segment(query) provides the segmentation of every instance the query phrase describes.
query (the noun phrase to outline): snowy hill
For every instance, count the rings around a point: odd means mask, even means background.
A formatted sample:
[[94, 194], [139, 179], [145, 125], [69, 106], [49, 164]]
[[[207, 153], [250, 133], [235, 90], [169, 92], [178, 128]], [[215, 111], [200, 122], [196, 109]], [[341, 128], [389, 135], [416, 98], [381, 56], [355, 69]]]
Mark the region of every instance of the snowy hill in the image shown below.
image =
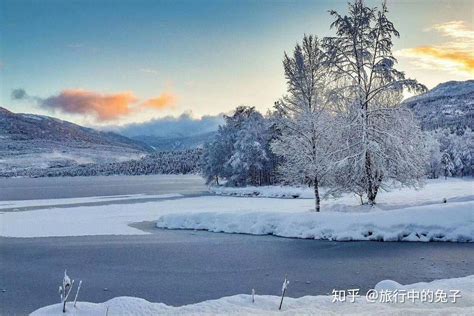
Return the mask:
[[217, 132], [208, 132], [208, 133], [186, 136], [167, 137], [151, 136], [153, 135], [131, 137], [134, 139], [142, 142], [152, 147], [157, 151], [174, 151], [194, 149], [203, 147], [204, 143], [211, 141], [215, 136]]
[[419, 119], [422, 129], [427, 130], [432, 130], [440, 128], [462, 128], [467, 126], [474, 130], [474, 80], [468, 80], [466, 81], [451, 81], [440, 84], [431, 90], [424, 94], [407, 99], [404, 104], [410, 108]]
[[46, 116], [15, 113], [0, 107], [0, 169], [49, 168], [53, 166], [69, 166], [77, 164], [90, 163], [101, 161], [121, 161], [138, 158], [151, 151], [150, 147], [142, 143], [114, 133], [97, 131], [93, 129], [83, 127], [69, 122]]

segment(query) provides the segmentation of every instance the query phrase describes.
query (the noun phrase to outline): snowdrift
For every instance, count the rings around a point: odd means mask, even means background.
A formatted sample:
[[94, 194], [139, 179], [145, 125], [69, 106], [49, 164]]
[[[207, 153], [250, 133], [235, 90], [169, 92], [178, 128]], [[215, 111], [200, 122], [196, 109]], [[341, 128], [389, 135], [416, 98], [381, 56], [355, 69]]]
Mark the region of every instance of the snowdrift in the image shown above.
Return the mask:
[[214, 232], [241, 233], [259, 235], [267, 234], [286, 237], [343, 241], [360, 240], [391, 241], [425, 241], [474, 242], [474, 201], [464, 202], [419, 206], [387, 211], [378, 210], [369, 212], [324, 212], [318, 213], [306, 211], [288, 212], [255, 211], [251, 212], [210, 212], [169, 214], [161, 216], [156, 224], [157, 228], [206, 230]]
[[[403, 286], [394, 281], [386, 280], [378, 283], [375, 288], [380, 294], [382, 290], [414, 290], [416, 294], [425, 291], [442, 291], [448, 295], [447, 302], [433, 302], [417, 299], [413, 302], [408, 300], [404, 303], [383, 303], [379, 301], [368, 302], [365, 297], [365, 293], [361, 293], [360, 297], [356, 298], [354, 303], [349, 301], [333, 303], [333, 296], [307, 296], [299, 298], [285, 298], [282, 311], [278, 311], [280, 297], [267, 295], [256, 295], [254, 304], [250, 295], [238, 295], [177, 307], [169, 306], [162, 303], [152, 303], [140, 298], [128, 297], [117, 297], [103, 303], [78, 302], [75, 308], [72, 303], [68, 304], [66, 315], [155, 315], [171, 314], [176, 315], [213, 315], [217, 314], [236, 315], [258, 314], [273, 315], [299, 315], [303, 314], [310, 315], [344, 314], [383, 315], [445, 315], [449, 314], [464, 315], [472, 315], [474, 304], [474, 275], [461, 278], [438, 280], [428, 283], [417, 283]], [[61, 303], [37, 309], [32, 315], [36, 316], [41, 315], [63, 315]], [[459, 291], [459, 296], [454, 304], [451, 296], [451, 290]], [[291, 294], [291, 282], [289, 290]]]
[[314, 198], [314, 193], [313, 189], [306, 187], [277, 186], [268, 186], [254, 187], [256, 186], [238, 187], [211, 186], [209, 189], [210, 192], [217, 195], [231, 196], [250, 197], [261, 197], [284, 198]]

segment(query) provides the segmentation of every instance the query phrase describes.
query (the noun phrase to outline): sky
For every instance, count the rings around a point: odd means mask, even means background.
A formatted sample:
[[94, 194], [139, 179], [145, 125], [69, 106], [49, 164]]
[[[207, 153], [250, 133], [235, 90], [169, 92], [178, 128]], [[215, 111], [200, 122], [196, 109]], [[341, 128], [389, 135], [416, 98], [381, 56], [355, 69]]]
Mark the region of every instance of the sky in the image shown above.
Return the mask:
[[[30, 1], [26, 0], [0, 0], [0, 105], [14, 112], [24, 112], [48, 115], [90, 126], [113, 126], [182, 117], [198, 119], [228, 112], [239, 105], [253, 106], [262, 111], [269, 109], [286, 92], [281, 59], [285, 51], [290, 52], [304, 34], [313, 34], [322, 37], [335, 34], [329, 27], [332, 20], [328, 12], [331, 8], [345, 14], [348, 1], [194, 0], [157, 1], [137, 0], [81, 0], [77, 1], [57, 0]], [[401, 35], [395, 42], [394, 52], [399, 61], [398, 68], [430, 88], [444, 81], [473, 79], [474, 75], [474, 4], [468, 0], [433, 1], [417, 0], [388, 1], [391, 18]], [[371, 5], [380, 5], [380, 1], [366, 1]]]

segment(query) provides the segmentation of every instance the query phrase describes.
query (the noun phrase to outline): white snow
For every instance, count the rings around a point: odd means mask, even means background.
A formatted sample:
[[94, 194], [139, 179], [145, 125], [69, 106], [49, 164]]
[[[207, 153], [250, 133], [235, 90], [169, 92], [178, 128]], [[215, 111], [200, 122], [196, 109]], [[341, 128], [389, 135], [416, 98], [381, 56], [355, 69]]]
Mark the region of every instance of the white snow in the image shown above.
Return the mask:
[[[391, 209], [419, 205], [440, 203], [444, 197], [450, 201], [463, 201], [474, 200], [474, 182], [472, 178], [461, 179], [457, 178], [450, 178], [446, 180], [442, 179], [427, 180], [426, 185], [420, 189], [404, 188], [395, 188], [390, 191], [381, 191], [377, 198], [377, 207], [383, 209]], [[237, 196], [293, 198], [297, 195], [297, 198], [314, 199], [314, 194], [313, 189], [308, 187], [272, 186], [253, 187], [255, 186], [241, 187], [210, 186], [209, 191], [217, 195], [232, 196]], [[334, 199], [328, 199], [322, 202], [322, 208], [338, 209], [338, 205], [351, 206], [359, 206], [359, 198], [351, 194], [346, 194]], [[324, 187], [322, 191], [324, 194]]]
[[274, 197], [283, 198], [312, 198], [314, 195], [312, 188], [302, 187], [276, 186], [268, 186], [254, 187], [256, 186], [238, 187], [212, 186], [209, 189], [210, 192], [217, 195], [249, 197]]
[[474, 201], [421, 206], [389, 211], [373, 211], [364, 213], [356, 212], [352, 213], [330, 212], [294, 212], [290, 213], [272, 212], [226, 212], [184, 213], [163, 215], [157, 222], [157, 227], [161, 228], [206, 230], [216, 232], [256, 234], [256, 235], [269, 234], [286, 237], [318, 239], [342, 241], [359, 240], [402, 241], [452, 241], [469, 242], [474, 241]]
[[[450, 179], [446, 180], [429, 181], [425, 187], [418, 191], [403, 189], [381, 194], [377, 209], [358, 205], [358, 198], [347, 195], [335, 200], [323, 201], [321, 214], [311, 213], [315, 202], [311, 199], [287, 199], [215, 196], [183, 197], [171, 200], [166, 199], [149, 202], [92, 206], [59, 207], [35, 210], [0, 213], [0, 236], [15, 237], [29, 237], [145, 234], [145, 232], [128, 225], [132, 223], [146, 221], [158, 221], [159, 227], [208, 229], [212, 231], [223, 231], [262, 234], [272, 233], [277, 235], [305, 238], [324, 238], [338, 240], [368, 240], [372, 239], [391, 240], [436, 240], [463, 241], [474, 240], [473, 227], [474, 215], [473, 180]], [[445, 204], [440, 203], [444, 196], [449, 201]]]
[[56, 206], [59, 205], [69, 205], [101, 202], [120, 201], [129, 200], [170, 198], [181, 197], [181, 194], [172, 193], [172, 194], [149, 195], [143, 194], [122, 195], [108, 196], [98, 196], [92, 197], [72, 198], [49, 199], [33, 200], [22, 200], [4, 201], [0, 201], [0, 210], [5, 209], [10, 209], [30, 207]]
[[270, 211], [277, 210], [283, 212], [301, 209], [306, 210], [311, 208], [312, 200], [297, 200], [259, 199], [232, 197], [203, 196], [140, 203], [91, 206], [83, 206], [63, 208], [62, 207], [27, 211], [7, 212], [0, 213], [0, 236], [13, 237], [79, 236], [88, 235], [119, 235], [142, 234], [146, 233], [127, 225], [135, 222], [148, 221], [155, 221], [163, 214], [214, 211], [214, 212], [237, 211], [249, 212], [253, 210]]
[[[450, 314], [463, 315], [471, 315], [474, 307], [474, 275], [461, 278], [438, 280], [427, 283], [417, 283], [409, 285], [401, 285], [393, 281], [386, 280], [378, 283], [375, 287], [378, 291], [383, 290], [412, 290], [416, 293], [423, 291], [435, 291], [440, 290], [448, 295], [447, 302], [423, 302], [419, 299], [402, 303], [384, 303], [380, 302], [368, 303], [363, 292], [353, 303], [348, 299], [344, 302], [333, 303], [332, 295], [308, 296], [297, 298], [285, 297], [282, 310], [278, 311], [280, 297], [267, 295], [256, 295], [254, 304], [251, 295], [241, 294], [193, 304], [175, 307], [166, 305], [162, 303], [152, 303], [140, 298], [128, 297], [117, 297], [103, 303], [78, 302], [75, 309], [69, 302], [66, 315], [125, 315], [213, 315], [217, 314], [234, 315], [282, 315], [326, 315], [330, 314], [387, 315], [446, 315]], [[61, 303], [40, 308], [30, 315], [63, 315]], [[460, 297], [453, 303], [450, 297], [452, 290], [459, 290]], [[288, 291], [291, 293], [291, 283]]]
[[[299, 199], [291, 202], [293, 212], [282, 212], [283, 204], [287, 204], [289, 200], [278, 200], [276, 204], [265, 198], [273, 206], [269, 209], [259, 209], [258, 199], [254, 199], [254, 210], [249, 210], [243, 207], [235, 211], [214, 211], [170, 214], [162, 216], [157, 222], [157, 227], [175, 229], [196, 229], [217, 232], [256, 234], [269, 234], [286, 237], [336, 240], [341, 241], [358, 240], [403, 241], [474, 241], [474, 192], [472, 179], [451, 179], [447, 180], [429, 180], [426, 186], [419, 190], [404, 188], [380, 193], [379, 199], [380, 203], [374, 208], [358, 205], [358, 199], [349, 195], [323, 202], [323, 211], [319, 213], [309, 212], [312, 207], [312, 202], [305, 205]], [[214, 187], [210, 189], [218, 194], [225, 195], [269, 197], [289, 197], [295, 195], [305, 198], [310, 198], [312, 194], [309, 188], [275, 187], [259, 187], [236, 188]], [[448, 203], [442, 203], [443, 198], [447, 199]]]

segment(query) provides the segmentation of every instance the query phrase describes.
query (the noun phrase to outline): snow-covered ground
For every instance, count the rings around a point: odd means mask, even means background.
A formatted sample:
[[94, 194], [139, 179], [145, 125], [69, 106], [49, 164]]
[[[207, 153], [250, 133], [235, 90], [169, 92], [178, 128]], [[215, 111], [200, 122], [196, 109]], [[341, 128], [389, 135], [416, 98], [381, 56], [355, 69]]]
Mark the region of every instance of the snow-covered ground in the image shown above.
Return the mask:
[[201, 196], [159, 201], [128, 204], [116, 204], [95, 206], [57, 207], [36, 210], [0, 213], [0, 236], [15, 237], [79, 236], [86, 235], [124, 235], [145, 234], [144, 231], [128, 226], [132, 223], [146, 221], [155, 221], [166, 214], [213, 212], [234, 212], [238, 211], [247, 212], [259, 210], [269, 212], [273, 211], [286, 212], [301, 210], [311, 210], [312, 200], [295, 200], [263, 199], [211, 196]]
[[[272, 234], [291, 237], [332, 239], [337, 240], [390, 240], [423, 241], [433, 240], [448, 241], [474, 241], [474, 216], [473, 179], [429, 180], [425, 187], [418, 191], [407, 189], [395, 190], [380, 194], [378, 207], [359, 206], [357, 198], [347, 195], [337, 199], [323, 201], [322, 212], [317, 214], [311, 212], [315, 202], [311, 199], [290, 199], [214, 196], [186, 197], [170, 200], [166, 199], [142, 203], [68, 207], [69, 208], [53, 207], [38, 210], [0, 213], [0, 236], [25, 237], [146, 234], [144, 231], [128, 226], [132, 223], [146, 221], [157, 221], [159, 227], [197, 229], [258, 234]], [[61, 204], [68, 204], [67, 199], [62, 199]], [[447, 204], [442, 203], [442, 198], [447, 198]], [[51, 200], [52, 204], [59, 204]], [[50, 203], [43, 201], [43, 205]]]
[[[152, 303], [140, 298], [128, 297], [117, 297], [103, 303], [78, 302], [75, 308], [69, 302], [66, 315], [159, 315], [163, 314], [182, 315], [213, 315], [217, 314], [236, 315], [252, 314], [257, 315], [283, 314], [288, 315], [325, 315], [332, 314], [395, 315], [471, 315], [474, 307], [474, 275], [466, 277], [451, 279], [438, 280], [428, 283], [417, 283], [409, 285], [401, 285], [393, 281], [387, 280], [378, 283], [372, 293], [378, 293], [377, 297], [372, 296], [369, 302], [363, 292], [360, 297], [346, 296], [346, 302], [333, 302], [333, 296], [307, 296], [299, 298], [285, 297], [281, 311], [278, 310], [280, 296], [256, 295], [254, 304], [250, 295], [243, 294], [177, 307], [169, 306], [162, 303]], [[32, 313], [32, 315], [63, 315], [61, 303], [44, 307]], [[405, 303], [396, 302], [388, 303], [380, 301], [390, 296], [401, 301], [405, 295]], [[288, 290], [291, 294], [291, 282]]]
[[[380, 193], [378, 207], [360, 206], [355, 196], [347, 194], [337, 199], [331, 199], [323, 202], [322, 213], [310, 212], [306, 209], [292, 208], [293, 212], [281, 212], [276, 208], [270, 211], [257, 209], [246, 212], [242, 210], [231, 212], [176, 213], [162, 216], [157, 223], [158, 228], [185, 229], [197, 229], [218, 232], [256, 234], [269, 234], [288, 237], [335, 240], [339, 241], [360, 240], [401, 241], [435, 241], [470, 242], [474, 241], [474, 196], [472, 179], [456, 179], [442, 180], [429, 180], [424, 188], [417, 190], [405, 188]], [[276, 187], [222, 188], [211, 188], [216, 194], [227, 195], [269, 197], [291, 197], [312, 198], [312, 191], [308, 188]], [[278, 199], [279, 204], [287, 200]], [[443, 198], [449, 202], [443, 204]], [[253, 198], [256, 204], [259, 199]]]
[[311, 188], [305, 187], [292, 187], [278, 186], [265, 186], [257, 187], [253, 186], [241, 187], [210, 186], [209, 191], [217, 195], [231, 196], [250, 197], [263, 197], [286, 198], [311, 198], [314, 196], [314, 192]]
[[323, 212], [319, 213], [304, 211], [285, 213], [272, 211], [232, 212], [185, 213], [164, 215], [157, 221], [157, 227], [176, 229], [191, 229], [206, 230], [214, 232], [241, 233], [261, 235], [270, 234], [278, 236], [342, 241], [361, 240], [394, 241], [436, 241], [469, 242], [474, 241], [474, 201], [443, 204], [437, 204], [413, 207], [387, 211], [380, 210], [362, 213]]
[[[437, 204], [444, 198], [451, 202], [467, 201], [474, 200], [474, 182], [472, 178], [461, 179], [457, 178], [450, 178], [446, 180], [442, 179], [427, 180], [425, 186], [418, 190], [410, 188], [395, 188], [390, 191], [382, 191], [378, 194], [377, 201], [377, 208], [386, 209], [390, 209], [427, 204]], [[219, 186], [211, 186], [210, 191], [218, 195], [230, 196], [253, 197], [299, 198], [310, 199], [314, 198], [313, 188], [305, 187], [269, 186], [255, 187], [251, 186], [239, 188]], [[359, 198], [352, 194], [345, 194], [335, 199], [328, 199], [322, 202], [323, 207], [335, 210], [341, 205], [341, 210], [347, 209], [347, 206], [359, 206], [360, 202]], [[323, 187], [322, 191], [325, 191]]]

